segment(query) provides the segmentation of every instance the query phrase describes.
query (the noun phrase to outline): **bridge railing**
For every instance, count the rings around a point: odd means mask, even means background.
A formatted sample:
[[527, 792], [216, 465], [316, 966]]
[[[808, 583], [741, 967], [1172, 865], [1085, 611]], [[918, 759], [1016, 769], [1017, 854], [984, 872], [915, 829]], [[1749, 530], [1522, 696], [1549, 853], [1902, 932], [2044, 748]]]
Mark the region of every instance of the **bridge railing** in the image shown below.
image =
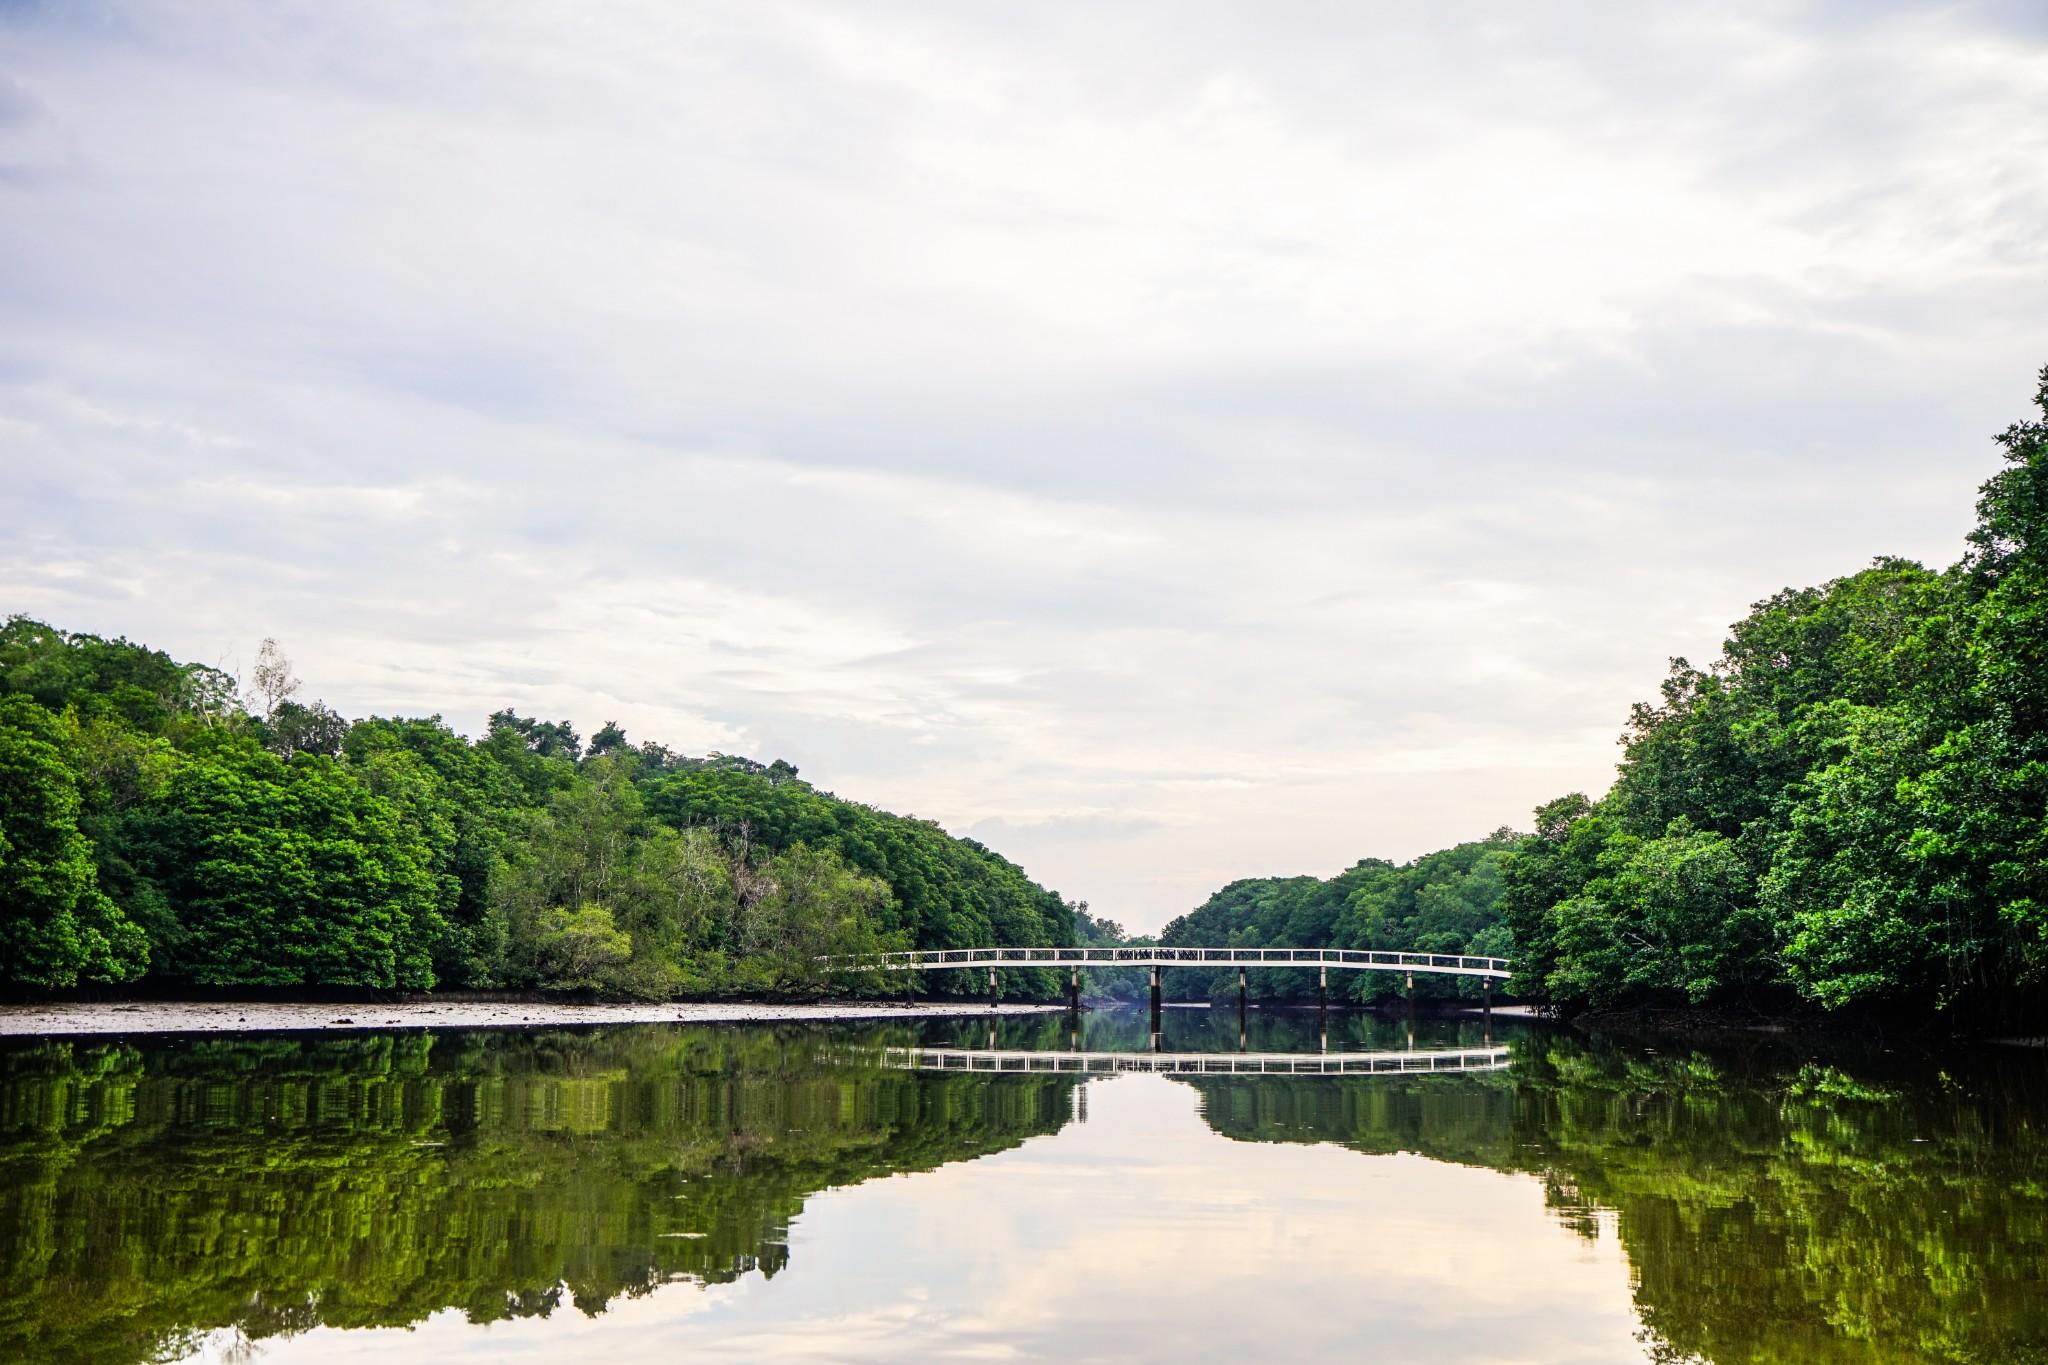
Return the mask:
[[1270, 968], [1305, 967], [1409, 972], [1504, 979], [1512, 974], [1512, 960], [1492, 957], [1361, 950], [1280, 948], [1218, 948], [1147, 945], [1141, 946], [1029, 947], [992, 947], [909, 951], [825, 959], [828, 970], [845, 972], [961, 969], [979, 967], [1102, 967], [1169, 966]]

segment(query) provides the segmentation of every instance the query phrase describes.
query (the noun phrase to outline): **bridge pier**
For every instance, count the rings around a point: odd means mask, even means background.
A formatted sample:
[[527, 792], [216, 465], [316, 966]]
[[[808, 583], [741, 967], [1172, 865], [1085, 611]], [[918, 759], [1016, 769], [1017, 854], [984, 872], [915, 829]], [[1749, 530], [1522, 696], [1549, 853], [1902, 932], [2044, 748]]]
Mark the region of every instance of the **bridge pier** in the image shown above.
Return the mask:
[[1319, 968], [1318, 999], [1319, 1015], [1326, 1017], [1327, 1013], [1327, 967], [1323, 966]]
[[1246, 967], [1240, 966], [1238, 971], [1239, 999], [1239, 1010], [1241, 1018], [1241, 1026], [1248, 1007], [1248, 976]]
[[996, 1008], [998, 1003], [998, 985], [996, 968], [990, 966], [988, 973], [988, 982], [989, 1004], [991, 1009]]
[[1077, 964], [1071, 969], [1070, 986], [1070, 1012], [1078, 1014], [1079, 1006], [1079, 969]]
[[1161, 1006], [1161, 968], [1155, 963], [1150, 970], [1150, 998], [1151, 1028], [1155, 1038], [1160, 1030]]

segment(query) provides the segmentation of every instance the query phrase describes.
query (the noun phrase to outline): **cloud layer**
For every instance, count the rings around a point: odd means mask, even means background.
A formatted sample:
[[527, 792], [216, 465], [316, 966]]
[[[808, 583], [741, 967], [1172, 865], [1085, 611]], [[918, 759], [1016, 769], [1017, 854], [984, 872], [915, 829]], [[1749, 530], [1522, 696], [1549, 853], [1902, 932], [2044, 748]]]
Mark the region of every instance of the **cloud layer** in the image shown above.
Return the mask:
[[1702, 658], [1751, 599], [1895, 552], [1946, 561], [2048, 341], [2048, 32], [2028, 6], [1485, 6], [1442, 12], [1332, 5], [844, 6], [751, 2], [683, 6], [111, 5], [9, 9], [0, 31], [0, 606], [230, 664], [277, 634], [319, 694], [350, 713], [440, 710], [466, 730], [504, 703], [682, 745], [789, 757], [825, 786], [980, 835], [1052, 884], [1137, 927], [1154, 927], [1227, 878], [1407, 855], [1521, 820], [1537, 799], [1607, 782], [1619, 720], [1677, 652]]

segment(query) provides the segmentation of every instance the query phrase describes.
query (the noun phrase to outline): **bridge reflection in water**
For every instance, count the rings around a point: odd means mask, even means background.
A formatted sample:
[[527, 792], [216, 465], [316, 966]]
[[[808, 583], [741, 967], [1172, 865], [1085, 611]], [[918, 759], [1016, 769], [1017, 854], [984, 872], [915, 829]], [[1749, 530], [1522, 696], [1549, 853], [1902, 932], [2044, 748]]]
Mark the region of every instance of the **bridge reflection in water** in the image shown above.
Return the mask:
[[918, 1047], [885, 1049], [884, 1062], [904, 1069], [990, 1073], [1050, 1073], [1084, 1075], [1111, 1075], [1127, 1072], [1194, 1074], [1358, 1075], [1498, 1071], [1511, 1065], [1510, 1050], [1504, 1046], [1349, 1053], [1088, 1052]]

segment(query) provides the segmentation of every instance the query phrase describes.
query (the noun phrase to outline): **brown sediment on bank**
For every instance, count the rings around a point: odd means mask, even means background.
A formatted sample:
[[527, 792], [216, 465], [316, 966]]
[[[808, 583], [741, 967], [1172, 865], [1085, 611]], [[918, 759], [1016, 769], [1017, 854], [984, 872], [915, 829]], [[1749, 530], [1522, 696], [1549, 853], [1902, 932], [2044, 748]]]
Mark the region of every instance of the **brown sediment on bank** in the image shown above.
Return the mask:
[[649, 1023], [752, 1023], [798, 1021], [856, 1021], [941, 1016], [1017, 1015], [1057, 1011], [1063, 1005], [1030, 1003], [999, 1005], [958, 1001], [909, 1003], [864, 1002], [790, 1004], [733, 1002], [643, 1003], [580, 1003], [429, 999], [381, 1004], [364, 1003], [140, 1001], [0, 1005], [0, 1037], [55, 1037], [92, 1035], [374, 1030], [397, 1028], [532, 1028]]

